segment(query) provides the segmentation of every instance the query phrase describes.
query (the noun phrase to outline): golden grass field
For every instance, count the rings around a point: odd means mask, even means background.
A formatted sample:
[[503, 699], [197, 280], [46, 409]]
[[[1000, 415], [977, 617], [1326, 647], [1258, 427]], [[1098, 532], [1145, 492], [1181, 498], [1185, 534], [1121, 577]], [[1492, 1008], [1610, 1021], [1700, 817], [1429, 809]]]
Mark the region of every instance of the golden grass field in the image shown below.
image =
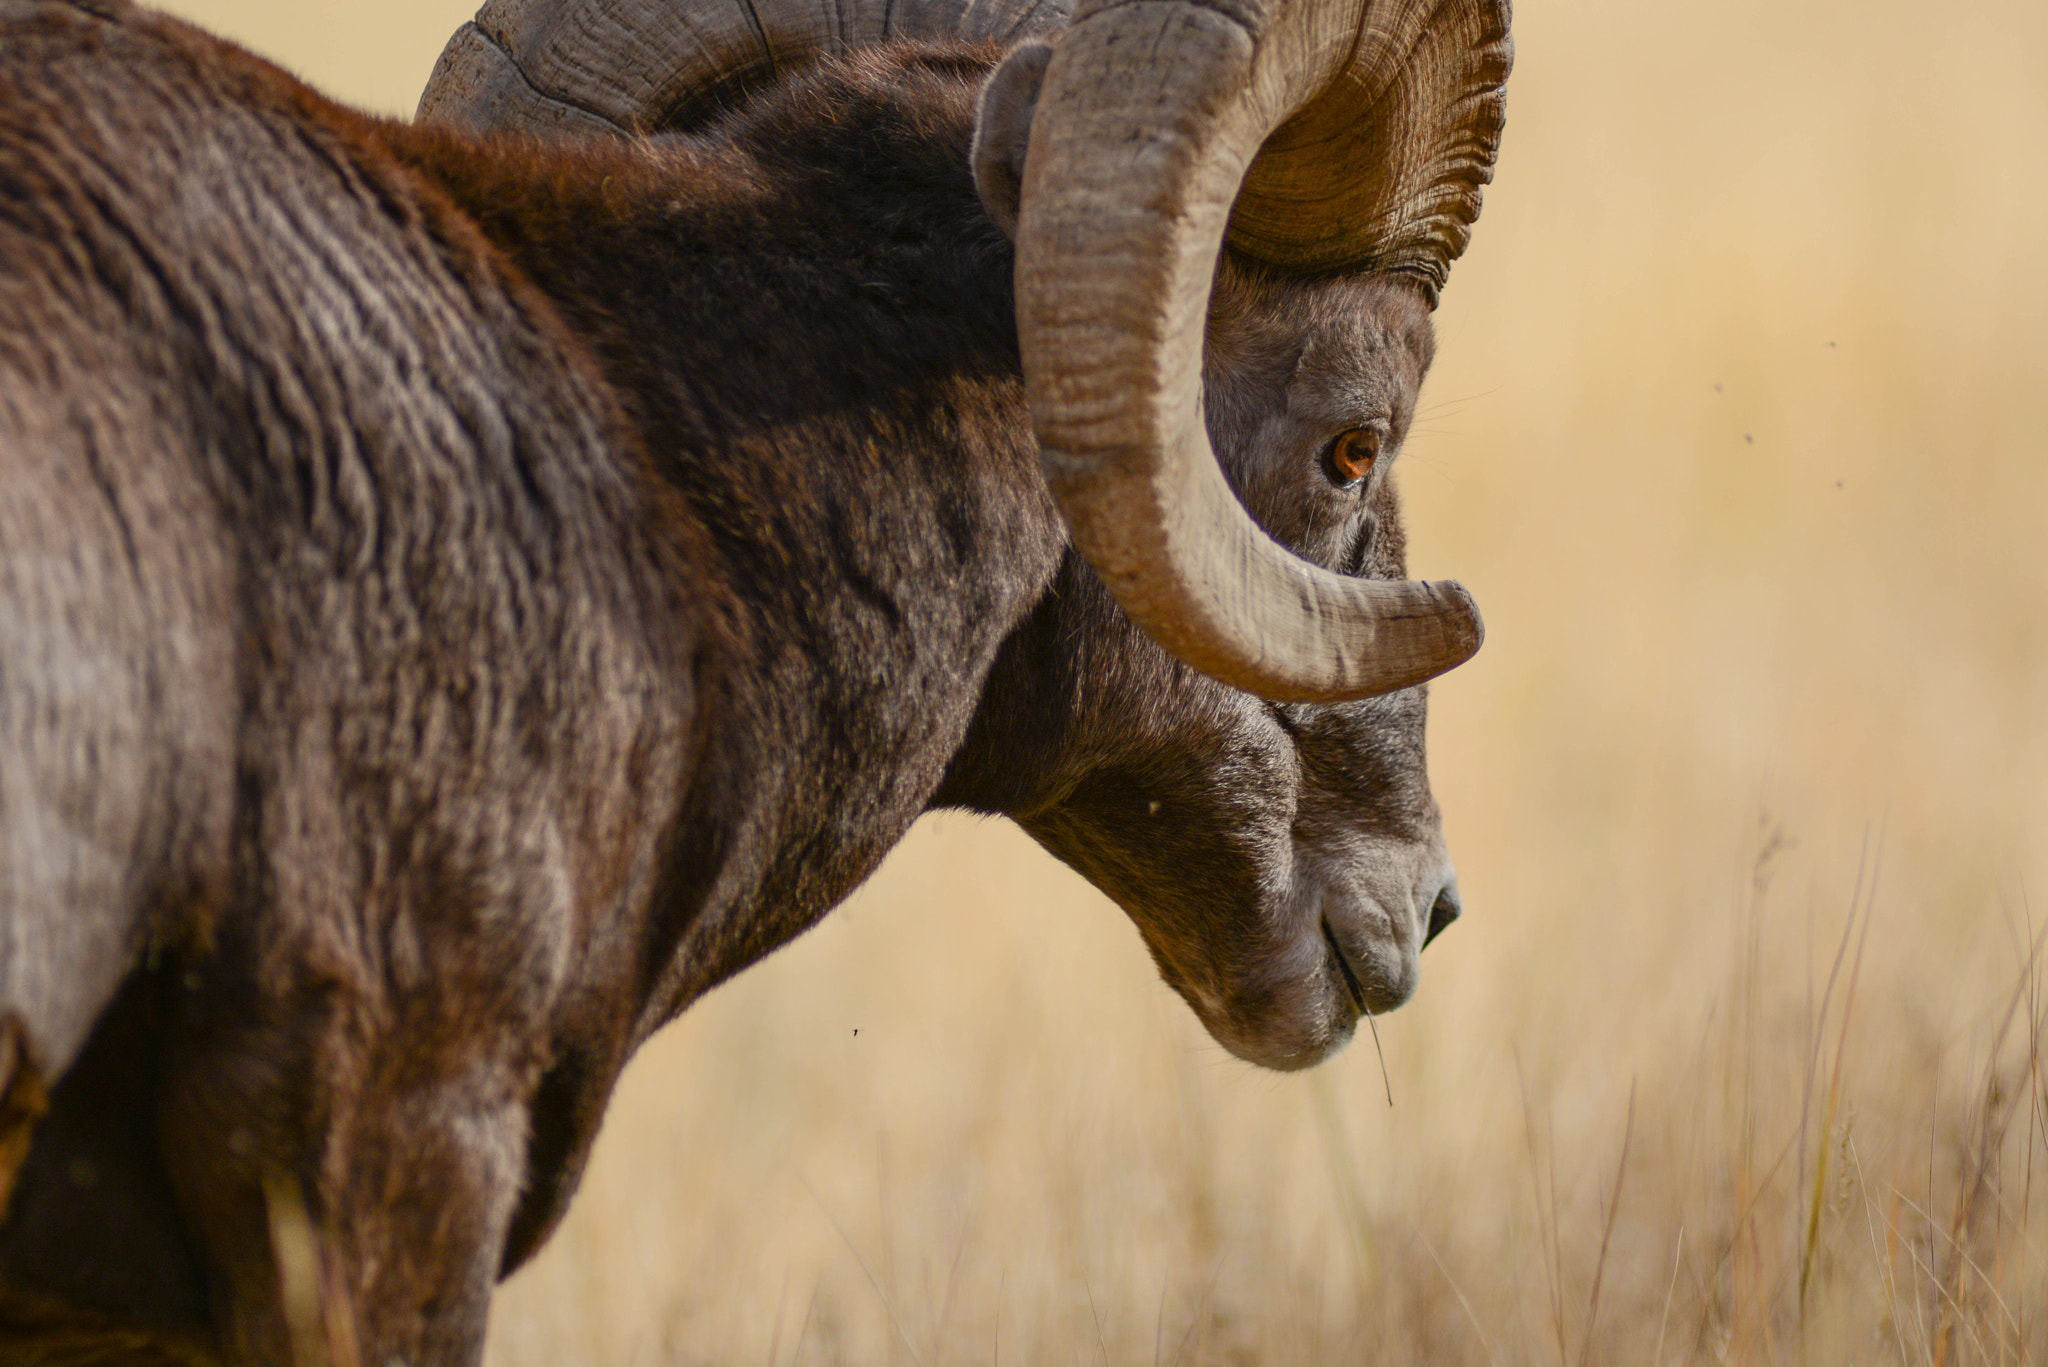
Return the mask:
[[[1418, 999], [1380, 1023], [1387, 1080], [1368, 1037], [1311, 1075], [1264, 1075], [1223, 1054], [1163, 986], [1122, 914], [1005, 824], [928, 818], [869, 886], [811, 935], [693, 1009], [636, 1062], [569, 1224], [496, 1303], [492, 1367], [658, 1367], [711, 1364], [2048, 1364], [2048, 978], [2030, 959], [2048, 921], [2048, 7], [2035, 0], [1526, 4], [1517, 16], [1519, 56], [1498, 183], [1445, 299], [1426, 419], [1403, 459], [1417, 573], [1462, 577], [1488, 612], [1487, 649], [1434, 692], [1433, 767], [1469, 913], [1428, 955]], [[471, 0], [184, 0], [173, 7], [243, 39], [341, 96], [404, 112]]]

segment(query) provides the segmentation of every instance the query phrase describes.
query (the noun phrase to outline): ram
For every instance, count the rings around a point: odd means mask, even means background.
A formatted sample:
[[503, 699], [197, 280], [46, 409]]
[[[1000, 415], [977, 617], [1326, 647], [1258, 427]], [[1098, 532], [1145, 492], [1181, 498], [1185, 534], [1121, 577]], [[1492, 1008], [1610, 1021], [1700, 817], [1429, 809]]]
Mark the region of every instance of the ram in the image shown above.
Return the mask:
[[933, 806], [1007, 814], [1128, 910], [1167, 980], [1231, 1051], [1277, 1069], [1310, 1065], [1414, 989], [1417, 951], [1459, 908], [1423, 762], [1424, 681], [1478, 648], [1478, 615], [1457, 585], [1407, 582], [1392, 474], [1432, 352], [1430, 312], [1490, 174], [1510, 53], [1504, 0], [1090, 0], [1072, 20], [1044, 0], [757, 9], [699, 0], [498, 0], [452, 41], [412, 125], [343, 110], [241, 50], [120, 0], [0, 0], [0, 1200], [0, 1356], [7, 1360], [466, 1363], [478, 1357], [490, 1291], [560, 1220], [625, 1060], [663, 1021], [818, 920]]

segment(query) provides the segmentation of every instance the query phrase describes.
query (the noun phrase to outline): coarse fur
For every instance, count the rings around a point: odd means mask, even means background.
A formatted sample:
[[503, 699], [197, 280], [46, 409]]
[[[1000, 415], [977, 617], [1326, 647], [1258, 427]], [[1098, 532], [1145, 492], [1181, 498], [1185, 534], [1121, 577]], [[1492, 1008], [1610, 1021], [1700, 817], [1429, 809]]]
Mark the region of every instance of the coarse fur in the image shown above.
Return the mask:
[[[1036, 461], [1011, 317], [1011, 249], [968, 172], [976, 90], [996, 51], [902, 46], [815, 66], [701, 131], [560, 147], [377, 121], [334, 105], [230, 44], [124, 3], [0, 0], [0, 1200], [0, 1356], [9, 1361], [287, 1361], [314, 1332], [333, 1361], [474, 1362], [492, 1283], [541, 1244], [566, 1209], [619, 1069], [647, 1035], [706, 991], [807, 928], [868, 875], [921, 811], [949, 804], [1008, 814], [1129, 909], [1166, 976], [1227, 1045], [1274, 1067], [1311, 1063], [1413, 989], [1415, 949], [1456, 907], [1422, 763], [1421, 691], [1339, 707], [1272, 706], [1193, 674], [1131, 628], [1068, 546]], [[1280, 281], [1226, 261], [1210, 322], [1209, 420], [1228, 473], [1258, 520], [1304, 555], [1355, 574], [1403, 573], [1391, 464], [1430, 354], [1427, 306], [1397, 281]], [[1338, 488], [1321, 457], [1334, 433], [1374, 423], [1387, 452], [1363, 487]]]

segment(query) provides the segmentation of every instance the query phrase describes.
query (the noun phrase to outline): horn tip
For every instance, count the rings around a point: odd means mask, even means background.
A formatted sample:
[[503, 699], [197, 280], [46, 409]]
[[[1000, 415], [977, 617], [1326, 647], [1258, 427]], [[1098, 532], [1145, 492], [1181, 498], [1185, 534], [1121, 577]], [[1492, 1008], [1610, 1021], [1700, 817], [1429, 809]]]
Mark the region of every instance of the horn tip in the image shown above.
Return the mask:
[[1483, 645], [1485, 634], [1484, 620], [1472, 595], [1458, 580], [1429, 581], [1425, 586], [1441, 606], [1441, 619], [1445, 634], [1445, 663], [1442, 673], [1472, 658]]

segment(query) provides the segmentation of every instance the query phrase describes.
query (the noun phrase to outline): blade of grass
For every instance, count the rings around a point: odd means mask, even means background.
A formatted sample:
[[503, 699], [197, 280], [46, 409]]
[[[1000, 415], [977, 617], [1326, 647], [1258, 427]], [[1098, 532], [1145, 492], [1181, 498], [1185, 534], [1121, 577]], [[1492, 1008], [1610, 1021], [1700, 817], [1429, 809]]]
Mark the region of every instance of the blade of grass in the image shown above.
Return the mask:
[[1617, 1165], [1615, 1180], [1605, 1219], [1589, 1300], [1588, 1315], [1579, 1358], [1580, 1367], [1585, 1367], [1590, 1360], [1598, 1317], [1599, 1304], [1607, 1258], [1618, 1211], [1632, 1140], [1636, 1106], [1637, 1084], [1632, 1078], [1623, 1142]]
[[1845, 1158], [1855, 1170], [1858, 1189], [1862, 1193], [1867, 1237], [1871, 1247], [1873, 1259], [1880, 1264], [1888, 1318], [1892, 1331], [1892, 1338], [1899, 1351], [1902, 1367], [1908, 1367], [1904, 1339], [1898, 1313], [1895, 1246], [1888, 1226], [1885, 1251], [1879, 1252], [1873, 1215], [1874, 1201], [1871, 1190], [1864, 1176], [1860, 1156], [1852, 1140], [1845, 1145]]
[[806, 1345], [809, 1325], [812, 1321], [816, 1306], [818, 1291], [818, 1283], [814, 1280], [813, 1288], [808, 1299], [805, 1316], [800, 1326], [799, 1334], [794, 1346], [790, 1367], [800, 1367], [803, 1349]]
[[1681, 1264], [1685, 1230], [1682, 1224], [1678, 1231], [1675, 1243], [1673, 1266], [1662, 1308], [1658, 1336], [1651, 1367], [1663, 1367], [1663, 1352], [1671, 1307], [1677, 1279]]
[[1209, 1279], [1197, 1304], [1196, 1309], [1170, 1363], [1177, 1365], [1199, 1325], [1220, 1274], [1224, 1257], [1219, 1254]]
[[917, 1367], [924, 1367], [923, 1362], [904, 1328], [895, 1307], [871, 1268], [848, 1233], [827, 1207], [819, 1194], [806, 1178], [799, 1176], [820, 1211], [831, 1225], [859, 1266], [882, 1305], [898, 1339]]
[[1453, 1293], [1480, 1343], [1490, 1367], [1496, 1362], [1494, 1351], [1465, 1293], [1444, 1265], [1432, 1243], [1418, 1229], [1417, 1236], [1440, 1274]]
[[1526, 1077], [1517, 1050], [1516, 1055], [1517, 1075], [1523, 1112], [1525, 1135], [1538, 1220], [1540, 1245], [1543, 1251], [1552, 1322], [1561, 1367], [1568, 1367], [1569, 1357], [1561, 1280], [1561, 1255], [1556, 1230], [1554, 1161], [1551, 1165], [1547, 1203], [1543, 1175], [1544, 1166], [1537, 1139], [1533, 1107], [1528, 1094]]
[[1376, 1021], [1372, 1013], [1368, 1012], [1365, 1017], [1370, 1030], [1383, 1079], [1386, 1097], [1390, 1110], [1394, 1107], [1394, 1102], [1391, 1091], [1391, 1084], [1382, 1046], [1377, 1031]]
[[[1843, 1043], [1846, 1039], [1847, 1006], [1845, 1002], [1843, 1030], [1839, 1038], [1833, 1072], [1824, 1111], [1815, 1160], [1815, 1170], [1801, 1250], [1799, 1284], [1799, 1311], [1802, 1330], [1805, 1323], [1810, 1283], [1826, 1189], [1834, 1123], [1839, 1095]], [[1831, 1001], [1850, 944], [1855, 935], [1864, 884], [1869, 835], [1866, 830], [1864, 851], [1859, 854], [1858, 867], [1849, 909], [1814, 1026], [1801, 1104], [1801, 1128], [1802, 1188], [1807, 1119]], [[1857, 938], [1857, 966], [1860, 970], [1864, 940]], [[1866, 937], [1869, 917], [1867, 907], [1862, 912]], [[1849, 994], [1853, 999], [1854, 971]]]
[[1104, 1367], [1109, 1367], [1110, 1362], [1100, 1315], [1092, 1291], [1092, 1283], [1083, 1269], [1084, 1290], [1091, 1313], [1100, 1357]]

